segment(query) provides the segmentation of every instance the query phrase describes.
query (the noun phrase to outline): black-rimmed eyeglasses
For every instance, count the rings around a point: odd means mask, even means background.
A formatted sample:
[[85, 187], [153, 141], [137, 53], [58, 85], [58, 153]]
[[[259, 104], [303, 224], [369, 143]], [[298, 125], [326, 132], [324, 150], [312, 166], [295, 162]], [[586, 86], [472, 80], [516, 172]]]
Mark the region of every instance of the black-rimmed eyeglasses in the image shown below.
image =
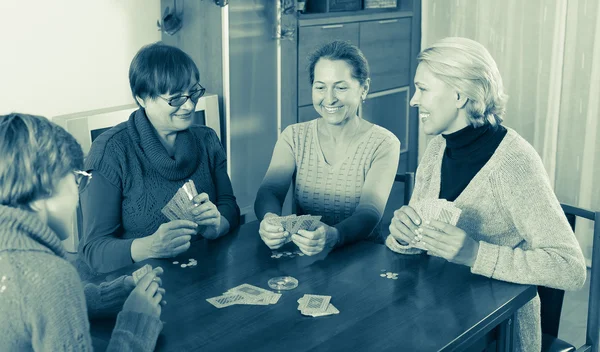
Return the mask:
[[168, 99], [161, 96], [159, 96], [159, 97], [167, 102], [170, 106], [175, 107], [179, 107], [183, 105], [187, 102], [188, 99], [191, 99], [195, 104], [205, 93], [205, 88], [198, 84], [198, 89], [194, 91], [189, 95], [181, 95]]
[[76, 182], [78, 186], [79, 190], [79, 193], [81, 193], [86, 189], [90, 182], [92, 178], [92, 174], [87, 172], [78, 170], [74, 170], [73, 173], [75, 174]]

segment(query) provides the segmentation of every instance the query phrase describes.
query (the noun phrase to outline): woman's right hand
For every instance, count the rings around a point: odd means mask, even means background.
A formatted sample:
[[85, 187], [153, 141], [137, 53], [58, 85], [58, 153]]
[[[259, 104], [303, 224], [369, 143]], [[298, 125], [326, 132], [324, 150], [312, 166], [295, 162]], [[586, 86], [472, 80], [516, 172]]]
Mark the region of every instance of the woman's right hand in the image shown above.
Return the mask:
[[408, 245], [414, 242], [415, 238], [419, 235], [417, 231], [422, 222], [422, 220], [417, 213], [412, 207], [405, 205], [394, 212], [394, 216], [389, 227], [390, 233], [401, 245]]
[[166, 290], [160, 287], [158, 274], [162, 273], [162, 269], [158, 270], [156, 269], [144, 275], [130, 294], [123, 305], [123, 311], [129, 311], [144, 314], [158, 318], [160, 317], [161, 311], [161, 303]]
[[174, 220], [160, 225], [156, 232], [150, 236], [143, 239], [147, 241], [148, 255], [149, 258], [167, 258], [176, 256], [188, 250], [191, 244], [190, 245], [191, 236], [196, 234], [198, 230], [198, 224], [187, 220]]
[[259, 233], [264, 243], [271, 249], [277, 249], [281, 247], [286, 243], [289, 242], [290, 236], [288, 232], [284, 230], [282, 226], [269, 223], [268, 219], [272, 217], [277, 217], [278, 215], [271, 213], [267, 213], [264, 217], [260, 224]]

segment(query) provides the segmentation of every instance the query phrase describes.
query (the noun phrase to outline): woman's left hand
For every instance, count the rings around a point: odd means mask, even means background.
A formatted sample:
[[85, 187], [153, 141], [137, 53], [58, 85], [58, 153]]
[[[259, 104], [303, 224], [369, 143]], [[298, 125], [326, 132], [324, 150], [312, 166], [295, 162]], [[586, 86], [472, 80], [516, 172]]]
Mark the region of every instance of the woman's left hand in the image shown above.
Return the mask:
[[[218, 238], [218, 233], [221, 223], [221, 215], [215, 204], [211, 202], [207, 194], [205, 193], [201, 193], [194, 197], [192, 201], [195, 206], [191, 210], [191, 212], [194, 217], [194, 221], [199, 225], [207, 227], [205, 232], [208, 234], [213, 234]], [[210, 235], [211, 239], [214, 236]]]
[[455, 226], [434, 220], [424, 222], [435, 229], [432, 229], [422, 226], [417, 230], [418, 234], [411, 244], [416, 247], [425, 250], [431, 255], [441, 257], [451, 262], [472, 267], [476, 260], [479, 247], [479, 243], [468, 236], [466, 232]]
[[292, 240], [304, 254], [311, 256], [322, 252], [324, 249], [331, 250], [337, 242], [337, 237], [331, 227], [321, 222], [319, 226], [315, 231], [299, 230], [297, 234], [292, 234]]

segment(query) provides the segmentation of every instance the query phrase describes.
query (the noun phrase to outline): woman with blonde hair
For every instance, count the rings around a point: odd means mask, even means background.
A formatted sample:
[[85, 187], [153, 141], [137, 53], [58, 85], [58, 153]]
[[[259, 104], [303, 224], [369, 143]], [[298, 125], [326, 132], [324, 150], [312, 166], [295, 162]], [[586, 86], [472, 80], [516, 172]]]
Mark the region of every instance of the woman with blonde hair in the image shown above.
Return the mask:
[[[570, 290], [580, 289], [585, 282], [586, 268], [582, 252], [554, 193], [541, 160], [534, 148], [515, 131], [502, 125], [507, 100], [498, 67], [486, 48], [472, 40], [464, 38], [445, 38], [422, 51], [417, 57], [418, 65], [414, 81], [416, 90], [410, 104], [419, 109], [419, 117], [425, 134], [437, 136], [431, 140], [417, 170], [415, 188], [410, 204], [397, 210], [390, 226], [390, 235], [386, 242], [393, 251], [406, 254], [427, 253], [471, 268], [472, 273], [504, 281]], [[516, 351], [540, 351], [541, 344], [540, 300], [538, 295], [516, 313]], [[417, 202], [444, 198], [463, 211], [456, 226], [433, 220], [422, 219], [412, 206]]]

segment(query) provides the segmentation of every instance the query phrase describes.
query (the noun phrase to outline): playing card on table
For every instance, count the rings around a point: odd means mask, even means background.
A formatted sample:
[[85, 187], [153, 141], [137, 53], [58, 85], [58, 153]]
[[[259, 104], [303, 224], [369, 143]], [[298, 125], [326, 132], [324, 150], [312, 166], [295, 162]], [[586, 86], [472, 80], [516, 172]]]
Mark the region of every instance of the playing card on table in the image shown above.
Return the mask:
[[272, 304], [276, 304], [281, 296], [281, 294], [276, 293], [248, 284], [242, 284], [227, 291], [225, 294], [240, 294], [254, 301], [254, 303], [249, 304], [265, 305]]
[[308, 314], [319, 313], [325, 312], [330, 302], [331, 296], [304, 294], [304, 299], [300, 305], [300, 310], [304, 313]]
[[207, 301], [217, 308], [221, 308], [230, 306], [236, 304], [241, 304], [241, 303], [246, 301], [247, 300], [246, 296], [239, 294], [233, 294], [229, 295], [223, 295], [207, 299]]
[[135, 284], [136, 286], [141, 279], [141, 278], [145, 276], [145, 275], [153, 270], [151, 265], [147, 264], [133, 272], [132, 276]]
[[[310, 296], [315, 296], [313, 295], [306, 295], [297, 301], [299, 303], [298, 310], [300, 310], [302, 314], [315, 317], [325, 316], [335, 314], [339, 314], [339, 310], [331, 303], [326, 304], [324, 310], [319, 309], [307, 308], [310, 300]], [[322, 296], [325, 297], [329, 297], [330, 300], [330, 296]]]

